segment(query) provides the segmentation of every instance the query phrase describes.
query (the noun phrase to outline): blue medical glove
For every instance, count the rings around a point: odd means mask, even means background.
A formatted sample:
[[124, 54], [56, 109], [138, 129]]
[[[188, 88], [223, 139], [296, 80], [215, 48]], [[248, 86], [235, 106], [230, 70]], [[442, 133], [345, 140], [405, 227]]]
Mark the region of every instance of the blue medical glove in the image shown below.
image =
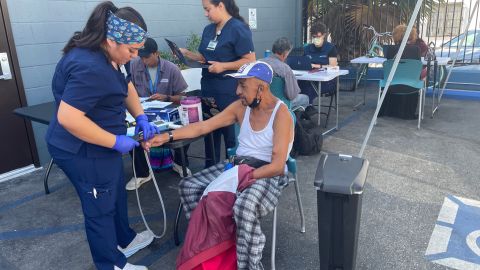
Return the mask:
[[152, 124], [148, 123], [148, 118], [145, 114], [141, 114], [136, 117], [135, 135], [139, 133], [141, 130], [143, 133], [143, 138], [144, 140], [148, 140], [152, 138], [155, 134], [160, 132], [159, 128]]
[[138, 142], [131, 138], [127, 136], [123, 135], [116, 135], [116, 139], [113, 149], [123, 154], [127, 153], [137, 146], [139, 146], [139, 142]]
[[224, 167], [224, 171], [226, 171], [234, 167], [233, 163], [227, 162], [229, 163], [226, 163]]

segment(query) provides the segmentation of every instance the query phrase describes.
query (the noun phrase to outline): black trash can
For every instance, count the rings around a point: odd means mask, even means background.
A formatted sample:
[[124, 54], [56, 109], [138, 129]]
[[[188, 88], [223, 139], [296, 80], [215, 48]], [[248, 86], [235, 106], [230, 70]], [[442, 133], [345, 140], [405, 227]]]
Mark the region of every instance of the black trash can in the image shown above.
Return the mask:
[[317, 190], [317, 196], [320, 266], [320, 270], [335, 270], [339, 269], [346, 270], [355, 269], [358, 237], [361, 212], [363, 188], [366, 180], [369, 163], [368, 160], [347, 155], [337, 154], [322, 154], [316, 173], [314, 184]]

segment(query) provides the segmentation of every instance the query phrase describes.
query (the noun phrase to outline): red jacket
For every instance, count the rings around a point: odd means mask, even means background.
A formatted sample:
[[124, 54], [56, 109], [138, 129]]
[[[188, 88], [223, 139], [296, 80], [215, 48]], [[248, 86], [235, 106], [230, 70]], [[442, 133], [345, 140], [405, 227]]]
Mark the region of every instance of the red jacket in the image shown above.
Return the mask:
[[[231, 254], [236, 244], [236, 229], [233, 214], [233, 208], [236, 198], [236, 192], [241, 191], [252, 184], [255, 180], [252, 178], [253, 168], [245, 164], [235, 167], [223, 173], [216, 179], [209, 184], [198, 204], [191, 215], [184, 244], [177, 258], [177, 270], [187, 270], [194, 269], [203, 263], [225, 254]], [[230, 262], [230, 264], [234, 263], [236, 270], [236, 256], [234, 262]]]

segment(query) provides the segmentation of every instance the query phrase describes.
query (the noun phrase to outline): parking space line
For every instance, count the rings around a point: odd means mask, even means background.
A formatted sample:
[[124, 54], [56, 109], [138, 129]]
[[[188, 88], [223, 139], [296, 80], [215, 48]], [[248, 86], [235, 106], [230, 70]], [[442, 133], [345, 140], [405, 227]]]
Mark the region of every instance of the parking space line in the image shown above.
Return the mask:
[[444, 200], [435, 226], [430, 239], [425, 255], [429, 261], [456, 269], [480, 269], [480, 201], [454, 196], [447, 196]]

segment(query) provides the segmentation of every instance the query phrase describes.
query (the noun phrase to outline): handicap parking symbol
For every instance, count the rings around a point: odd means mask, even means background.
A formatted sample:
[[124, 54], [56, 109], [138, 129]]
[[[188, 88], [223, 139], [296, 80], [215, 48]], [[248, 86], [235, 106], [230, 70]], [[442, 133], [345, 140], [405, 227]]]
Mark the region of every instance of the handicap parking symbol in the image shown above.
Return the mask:
[[428, 260], [436, 263], [456, 269], [465, 269], [480, 270], [480, 201], [473, 200], [455, 196], [449, 196], [445, 198], [426, 251], [425, 255]]

